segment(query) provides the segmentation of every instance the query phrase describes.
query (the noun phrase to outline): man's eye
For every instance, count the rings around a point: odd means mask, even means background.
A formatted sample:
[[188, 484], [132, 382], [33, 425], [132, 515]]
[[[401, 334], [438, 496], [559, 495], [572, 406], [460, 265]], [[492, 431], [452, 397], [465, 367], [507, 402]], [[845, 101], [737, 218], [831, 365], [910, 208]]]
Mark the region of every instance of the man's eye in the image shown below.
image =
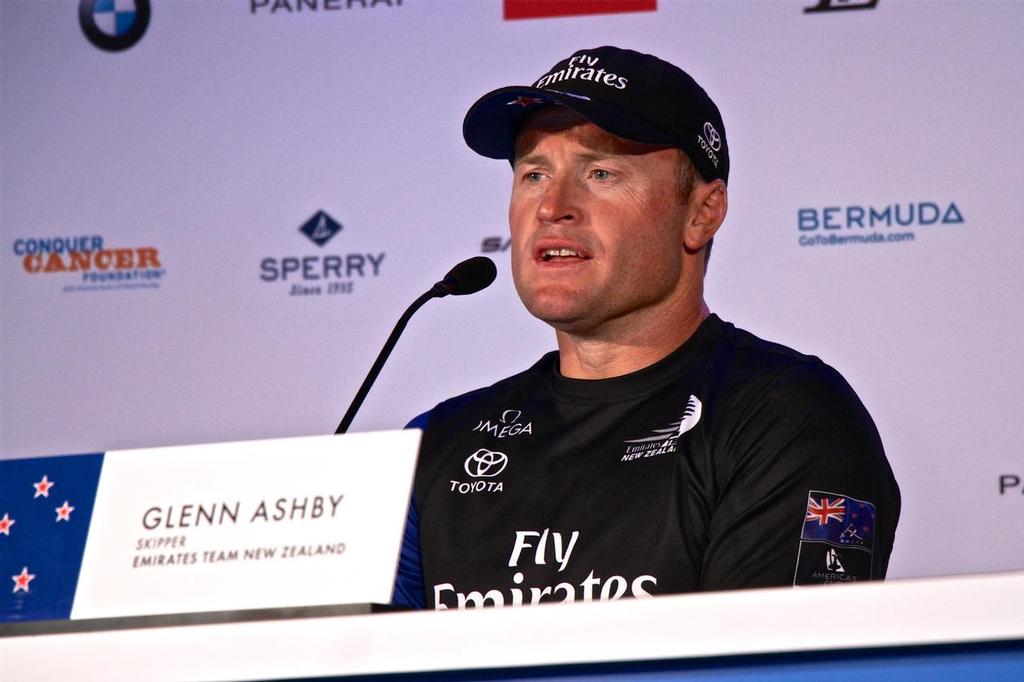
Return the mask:
[[595, 179], [603, 180], [611, 178], [611, 172], [603, 169], [595, 169], [592, 174]]
[[537, 182], [543, 178], [543, 174], [537, 171], [533, 171], [525, 173], [524, 180], [531, 182]]

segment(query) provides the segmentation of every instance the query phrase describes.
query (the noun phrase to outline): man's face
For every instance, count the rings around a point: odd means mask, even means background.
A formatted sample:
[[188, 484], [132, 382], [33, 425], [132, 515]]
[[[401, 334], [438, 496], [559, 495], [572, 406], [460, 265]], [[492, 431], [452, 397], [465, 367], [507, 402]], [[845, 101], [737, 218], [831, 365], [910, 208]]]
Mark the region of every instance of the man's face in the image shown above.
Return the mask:
[[570, 113], [551, 108], [536, 115], [525, 124], [517, 139], [509, 217], [512, 240], [512, 268], [515, 287], [529, 312], [561, 331], [584, 336], [633, 331], [647, 324], [656, 324], [661, 313], [676, 305], [687, 295], [682, 276], [684, 222], [687, 208], [680, 194], [678, 150], [621, 139]]

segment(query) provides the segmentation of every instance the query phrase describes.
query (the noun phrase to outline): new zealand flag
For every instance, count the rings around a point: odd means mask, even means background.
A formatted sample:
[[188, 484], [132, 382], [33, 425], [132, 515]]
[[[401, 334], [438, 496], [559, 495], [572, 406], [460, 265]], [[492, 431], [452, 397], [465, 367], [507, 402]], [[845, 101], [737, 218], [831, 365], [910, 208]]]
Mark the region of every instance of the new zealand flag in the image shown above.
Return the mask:
[[840, 494], [811, 490], [808, 495], [793, 585], [808, 585], [872, 580], [874, 573], [873, 550], [876, 509], [871, 503]]
[[70, 617], [103, 460], [103, 453], [81, 455], [0, 461], [0, 622], [54, 619], [66, 619]]
[[840, 546], [859, 547], [872, 552], [873, 544], [876, 512], [873, 504], [846, 496], [819, 491], [809, 491], [801, 540], [825, 542]]

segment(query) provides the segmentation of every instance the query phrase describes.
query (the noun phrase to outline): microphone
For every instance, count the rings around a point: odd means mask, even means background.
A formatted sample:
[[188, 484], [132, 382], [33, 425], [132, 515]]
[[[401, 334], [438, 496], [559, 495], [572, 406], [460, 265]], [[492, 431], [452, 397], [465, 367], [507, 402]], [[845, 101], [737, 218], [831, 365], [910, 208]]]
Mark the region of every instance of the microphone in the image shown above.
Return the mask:
[[492, 260], [483, 256], [476, 256], [460, 262], [429, 290], [416, 299], [401, 316], [382, 349], [337, 428], [335, 434], [346, 433], [357, 412], [411, 317], [423, 305], [432, 298], [439, 298], [449, 295], [466, 295], [475, 293], [489, 286], [496, 278], [496, 268]]
[[492, 260], [483, 256], [476, 256], [460, 262], [447, 273], [443, 279], [435, 284], [431, 291], [437, 291], [437, 297], [442, 297], [450, 294], [455, 295], [466, 295], [475, 293], [489, 286], [496, 279], [496, 268]]

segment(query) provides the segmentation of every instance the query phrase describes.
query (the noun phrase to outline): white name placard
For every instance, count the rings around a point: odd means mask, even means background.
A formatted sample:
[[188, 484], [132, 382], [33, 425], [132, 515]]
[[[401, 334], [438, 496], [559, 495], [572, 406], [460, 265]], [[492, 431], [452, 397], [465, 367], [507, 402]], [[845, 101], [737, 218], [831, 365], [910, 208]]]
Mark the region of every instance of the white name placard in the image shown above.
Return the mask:
[[71, 616], [75, 619], [390, 601], [421, 432], [417, 430], [394, 431], [116, 451], [106, 452]]

